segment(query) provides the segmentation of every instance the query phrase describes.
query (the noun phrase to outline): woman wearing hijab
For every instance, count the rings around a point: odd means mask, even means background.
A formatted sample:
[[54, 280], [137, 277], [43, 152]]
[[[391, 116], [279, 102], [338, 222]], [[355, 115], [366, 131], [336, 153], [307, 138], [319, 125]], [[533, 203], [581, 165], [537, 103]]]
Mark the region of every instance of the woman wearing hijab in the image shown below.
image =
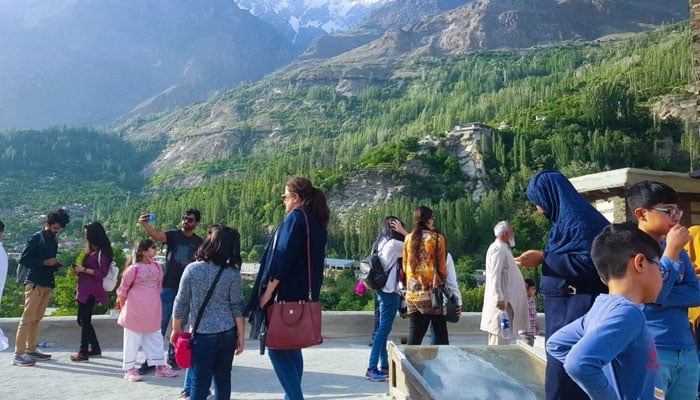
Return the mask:
[[[547, 217], [552, 224], [544, 251], [529, 250], [516, 259], [517, 263], [526, 268], [533, 268], [542, 263], [541, 293], [543, 297], [546, 323], [546, 339], [563, 326], [583, 315], [589, 310], [598, 294], [607, 292], [607, 288], [600, 279], [590, 256], [590, 250], [594, 238], [609, 222], [579, 194], [566, 177], [558, 171], [543, 171], [534, 175], [529, 182], [526, 192], [527, 197], [535, 206], [538, 212]], [[547, 362], [545, 380], [545, 391], [547, 400], [560, 399], [572, 400], [589, 398], [585, 393], [567, 374], [559, 361], [547, 354]]]
[[[304, 177], [292, 177], [287, 180], [282, 198], [287, 215], [274, 234], [261, 260], [261, 268], [245, 312], [252, 322], [251, 337], [257, 336], [260, 327], [259, 310], [263, 310], [274, 301], [293, 301], [308, 300], [310, 288], [312, 301], [318, 301], [323, 278], [323, 271], [330, 213], [324, 193]], [[277, 377], [285, 392], [285, 400], [303, 400], [301, 385], [303, 370], [303, 357], [301, 349], [286, 350], [268, 349], [268, 353]], [[311, 289], [309, 285], [309, 252], [310, 253]]]

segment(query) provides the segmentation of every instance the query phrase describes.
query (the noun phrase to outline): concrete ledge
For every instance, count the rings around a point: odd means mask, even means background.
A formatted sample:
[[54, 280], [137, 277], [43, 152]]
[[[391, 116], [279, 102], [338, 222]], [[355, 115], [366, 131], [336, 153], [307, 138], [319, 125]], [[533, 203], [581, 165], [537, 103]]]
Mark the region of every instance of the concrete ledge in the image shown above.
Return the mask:
[[[360, 311], [355, 312], [351, 311], [328, 311], [323, 313], [323, 336], [329, 339], [341, 338], [364, 337], [369, 341], [373, 328], [373, 320], [374, 316], [372, 312]], [[80, 331], [75, 315], [65, 317], [46, 317], [40, 322], [37, 342], [50, 342], [57, 346], [78, 346]], [[123, 329], [117, 323], [117, 317], [108, 315], [93, 316], [93, 325], [102, 347], [122, 347]], [[456, 323], [447, 323], [450, 337], [456, 336], [485, 334], [479, 330], [481, 313], [462, 313], [460, 321]], [[10, 345], [14, 346], [15, 337], [20, 318], [0, 318], [0, 327], [9, 339]], [[407, 336], [409, 327], [408, 320], [397, 317], [394, 322], [390, 339]], [[539, 314], [540, 327], [544, 327], [544, 315]]]

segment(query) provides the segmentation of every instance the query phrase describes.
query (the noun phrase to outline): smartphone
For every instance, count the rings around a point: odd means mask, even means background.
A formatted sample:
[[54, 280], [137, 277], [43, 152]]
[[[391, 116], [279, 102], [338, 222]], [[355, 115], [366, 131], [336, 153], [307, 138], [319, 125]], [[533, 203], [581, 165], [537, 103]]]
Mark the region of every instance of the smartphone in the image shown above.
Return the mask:
[[156, 214], [148, 214], [148, 222], [155, 222], [156, 220]]

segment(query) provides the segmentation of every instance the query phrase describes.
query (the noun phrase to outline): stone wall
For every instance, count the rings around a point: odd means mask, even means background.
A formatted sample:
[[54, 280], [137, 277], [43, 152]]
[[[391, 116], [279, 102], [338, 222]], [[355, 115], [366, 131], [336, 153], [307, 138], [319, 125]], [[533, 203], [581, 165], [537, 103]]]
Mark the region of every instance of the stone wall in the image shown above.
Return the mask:
[[[346, 339], [369, 340], [373, 326], [373, 312], [323, 312], [323, 336], [327, 339]], [[50, 342], [57, 346], [79, 346], [80, 329], [76, 321], [76, 317], [46, 317], [40, 322], [37, 342]], [[104, 347], [121, 347], [122, 343], [123, 329], [116, 323], [116, 316], [100, 315], [93, 317], [93, 324], [100, 343]], [[460, 321], [454, 324], [448, 323], [449, 336], [474, 335], [484, 335], [484, 344], [486, 340], [486, 334], [479, 330], [481, 313], [463, 313]], [[14, 344], [19, 318], [0, 318], [0, 328], [10, 340], [11, 349]], [[392, 329], [391, 338], [404, 337], [408, 335], [408, 319], [396, 318]], [[540, 325], [544, 330], [544, 314], [539, 314]]]

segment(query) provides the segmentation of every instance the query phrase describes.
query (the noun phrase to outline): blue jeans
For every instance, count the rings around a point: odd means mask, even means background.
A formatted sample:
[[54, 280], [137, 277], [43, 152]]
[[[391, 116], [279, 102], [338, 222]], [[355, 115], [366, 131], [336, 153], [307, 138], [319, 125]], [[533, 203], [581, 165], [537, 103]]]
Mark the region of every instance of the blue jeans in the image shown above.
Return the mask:
[[395, 317], [397, 313], [400, 301], [400, 294], [396, 293], [385, 293], [379, 290], [376, 294], [379, 304], [379, 324], [375, 333], [369, 360], [369, 369], [383, 367], [388, 369], [388, 358], [386, 346], [387, 339], [392, 328]]
[[231, 399], [231, 371], [237, 339], [237, 334], [235, 326], [231, 331], [213, 334], [197, 334], [192, 341], [192, 365], [191, 369], [192, 379], [192, 385], [190, 395], [190, 400], [205, 400], [208, 395], [210, 385], [213, 377], [215, 384], [215, 400]]
[[303, 395], [301, 387], [301, 383], [303, 372], [303, 358], [301, 349], [291, 350], [280, 350], [268, 349], [269, 357], [279, 381], [285, 392], [284, 400], [303, 400]]
[[[187, 368], [186, 370], [185, 368], [185, 377], [183, 387], [183, 391], [190, 393], [192, 390], [193, 373], [191, 368]], [[214, 383], [212, 380], [212, 386], [210, 387], [214, 387]]]
[[665, 399], [671, 400], [682, 399], [696, 399], [699, 368], [697, 353], [695, 349], [681, 350], [657, 349], [657, 356], [661, 368], [658, 374], [655, 386], [665, 392]]
[[[160, 294], [162, 305], [161, 332], [161, 334], [165, 337], [168, 325], [172, 317], [174, 302], [177, 292], [176, 290], [168, 288], [163, 287]], [[168, 341], [169, 344], [168, 349], [168, 360], [175, 360], [174, 346]]]

